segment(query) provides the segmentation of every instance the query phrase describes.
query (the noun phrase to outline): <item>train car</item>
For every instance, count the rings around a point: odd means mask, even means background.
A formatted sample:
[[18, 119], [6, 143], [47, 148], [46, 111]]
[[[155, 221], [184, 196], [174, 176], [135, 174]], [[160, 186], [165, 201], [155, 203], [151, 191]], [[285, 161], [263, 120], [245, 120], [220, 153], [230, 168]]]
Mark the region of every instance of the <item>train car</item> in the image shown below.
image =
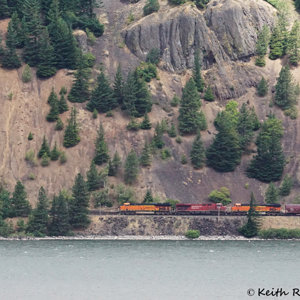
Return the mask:
[[285, 207], [285, 214], [288, 215], [300, 215], [300, 204], [286, 204]]
[[[281, 213], [281, 205], [279, 204], [267, 204], [265, 205], [256, 205], [254, 206], [256, 213], [257, 211], [260, 215], [261, 214], [277, 215]], [[234, 214], [247, 214], [250, 208], [249, 204], [244, 204], [236, 203], [235, 205], [231, 207], [231, 213]]]
[[221, 204], [211, 203], [198, 204], [188, 203], [178, 203], [180, 204], [176, 204], [176, 208], [175, 213], [178, 214], [218, 214], [218, 211], [220, 211], [220, 214], [225, 214], [227, 208]]
[[168, 203], [161, 203], [141, 204], [137, 204], [123, 203], [125, 204], [121, 205], [119, 210], [121, 214], [170, 214], [172, 210], [171, 205]]

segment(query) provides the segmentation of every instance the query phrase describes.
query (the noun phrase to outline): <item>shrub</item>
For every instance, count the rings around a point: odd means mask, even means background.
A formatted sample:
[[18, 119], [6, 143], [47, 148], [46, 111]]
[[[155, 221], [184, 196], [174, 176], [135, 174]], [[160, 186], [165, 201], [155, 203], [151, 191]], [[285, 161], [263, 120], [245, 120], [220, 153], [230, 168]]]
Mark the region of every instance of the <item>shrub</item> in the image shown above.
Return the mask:
[[121, 184], [119, 184], [116, 188], [116, 198], [118, 202], [118, 203], [122, 204], [127, 202], [132, 203], [133, 203], [135, 199], [135, 195], [133, 190], [131, 188], [127, 188], [125, 185]]
[[27, 151], [25, 155], [25, 160], [33, 167], [37, 165], [37, 160], [36, 162], [35, 154], [34, 150], [31, 150], [31, 149]]
[[165, 160], [171, 157], [171, 154], [169, 149], [165, 149], [161, 150], [161, 157], [164, 161]]
[[300, 237], [300, 229], [290, 229], [282, 228], [278, 229], [270, 228], [272, 229], [263, 230], [259, 231], [259, 237], [265, 239], [299, 239]]
[[181, 144], [182, 142], [182, 141], [181, 137], [177, 137], [175, 141], [177, 142], [175, 143]]
[[60, 155], [60, 163], [63, 164], [67, 162], [67, 158], [65, 153], [63, 150]]
[[179, 97], [176, 95], [174, 95], [174, 96], [170, 103], [172, 107], [177, 107], [180, 101]]
[[157, 12], [159, 10], [160, 6], [158, 0], [148, 0], [146, 4], [143, 9], [144, 15], [145, 16], [146, 16], [153, 13], [153, 12]]
[[89, 45], [93, 46], [95, 44], [96, 40], [96, 38], [94, 34], [87, 28], [86, 27], [86, 31], [85, 29], [87, 35], [88, 43]]
[[291, 108], [284, 110], [284, 114], [287, 116], [288, 116], [293, 120], [297, 119], [298, 113], [298, 111], [296, 107], [294, 106], [291, 107]]
[[92, 116], [94, 120], [95, 119], [98, 117], [98, 113], [97, 109], [94, 109], [93, 112]]
[[152, 79], [157, 77], [157, 70], [156, 65], [155, 65], [151, 63], [146, 63], [144, 62], [140, 64], [138, 68], [137, 66], [137, 72], [140, 78], [143, 78], [146, 82], [150, 82], [151, 80]]
[[88, 52], [88, 53], [83, 54], [83, 58], [82, 56], [84, 63], [84, 67], [87, 68], [92, 68], [94, 65], [96, 60], [95, 56], [91, 53]]
[[31, 180], [35, 180], [36, 178], [36, 176], [32, 173], [31, 172], [28, 176], [28, 179]]
[[45, 167], [49, 165], [50, 163], [50, 157], [46, 154], [48, 153], [44, 153], [42, 157], [41, 164], [41, 166]]
[[185, 233], [185, 237], [189, 239], [194, 239], [199, 238], [200, 234], [200, 231], [198, 230], [189, 230]]
[[101, 207], [105, 206], [108, 207], [112, 207], [112, 202], [109, 198], [108, 190], [106, 189], [97, 193], [94, 193], [94, 207], [96, 208], [101, 206]]
[[22, 76], [22, 81], [25, 83], [27, 83], [31, 81], [32, 79], [32, 75], [31, 71], [30, 66], [26, 64], [23, 71]]
[[187, 164], [187, 157], [183, 154], [181, 157], [181, 164]]
[[156, 48], [152, 48], [154, 49], [151, 49], [148, 53], [146, 57], [146, 62], [156, 65], [159, 63], [160, 59], [160, 50]]
[[33, 134], [30, 132], [28, 136], [28, 140], [30, 141], [33, 140]]
[[126, 128], [131, 131], [138, 131], [140, 128], [140, 124], [133, 118], [132, 117]]
[[229, 189], [225, 187], [222, 187], [218, 190], [213, 190], [209, 195], [209, 200], [215, 203], [222, 203], [223, 205], [227, 205], [231, 203], [232, 200], [230, 198], [230, 193]]

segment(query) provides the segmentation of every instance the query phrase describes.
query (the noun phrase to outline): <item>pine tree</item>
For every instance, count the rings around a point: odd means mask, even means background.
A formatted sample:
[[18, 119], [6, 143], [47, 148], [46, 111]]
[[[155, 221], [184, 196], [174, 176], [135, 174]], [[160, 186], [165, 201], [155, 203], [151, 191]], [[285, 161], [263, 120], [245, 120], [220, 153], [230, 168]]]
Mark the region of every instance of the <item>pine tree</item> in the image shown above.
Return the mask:
[[275, 185], [271, 182], [268, 187], [265, 194], [265, 203], [269, 204], [273, 204], [278, 202], [279, 200], [279, 194], [278, 190]]
[[52, 88], [52, 89], [47, 101], [47, 103], [51, 106], [54, 104], [52, 103], [58, 102], [58, 98], [56, 93], [53, 87]]
[[213, 100], [214, 102], [215, 97], [212, 90], [211, 86], [208, 86], [205, 92], [204, 96], [204, 100], [212, 102]]
[[168, 133], [169, 137], [173, 138], [177, 136], [175, 124], [174, 126], [174, 123], [172, 123], [170, 129], [169, 128]]
[[299, 51], [300, 45], [300, 25], [299, 21], [295, 21], [295, 22], [289, 34], [287, 48], [287, 52], [289, 56], [289, 62], [293, 65], [297, 66], [299, 61], [300, 61], [300, 49]]
[[281, 108], [283, 109], [287, 109], [289, 108], [296, 103], [296, 99], [297, 99], [295, 91], [295, 86], [292, 74], [291, 74], [289, 66], [283, 66], [280, 72], [275, 88], [275, 104]]
[[81, 103], [89, 100], [89, 86], [88, 79], [89, 81], [90, 72], [86, 69], [84, 65], [84, 61], [82, 55], [79, 58], [79, 63], [78, 68], [74, 75], [75, 79], [74, 79], [72, 87], [68, 96], [68, 100], [71, 102], [76, 102]]
[[79, 173], [75, 178], [75, 182], [72, 189], [72, 199], [70, 203], [69, 216], [70, 214], [70, 223], [72, 227], [76, 229], [85, 228], [90, 224], [90, 221], [88, 216], [89, 198], [88, 188], [86, 183], [84, 180], [83, 176]]
[[239, 136], [238, 135], [235, 124], [233, 122], [232, 118], [230, 118], [230, 114], [223, 114], [223, 116], [219, 119], [218, 124], [218, 129], [219, 131], [210, 147], [206, 150], [207, 165], [220, 172], [229, 172], [234, 171], [235, 167], [240, 163], [241, 157], [241, 152]]
[[257, 87], [257, 92], [260, 97], [263, 97], [267, 95], [268, 91], [268, 84], [264, 77], [262, 77]]
[[165, 144], [162, 138], [163, 136], [163, 131], [162, 127], [158, 122], [155, 129], [155, 131], [154, 136], [152, 142], [152, 143], [155, 147], [159, 149], [163, 148], [163, 147]]
[[[24, 31], [22, 27], [22, 24], [18, 16], [18, 14], [15, 10], [12, 15], [11, 22], [12, 29], [15, 33], [15, 38], [14, 43], [16, 48], [20, 48], [24, 47], [25, 38], [24, 33]], [[7, 36], [8, 38], [8, 33]]]
[[255, 200], [253, 192], [251, 192], [250, 208], [247, 214], [247, 223], [240, 229], [240, 233], [246, 237], [249, 238], [251, 238], [257, 235], [260, 227], [260, 223], [258, 217], [258, 215], [255, 209]]
[[33, 234], [39, 237], [47, 235], [48, 231], [47, 229], [48, 223], [48, 201], [45, 189], [42, 186], [39, 191], [37, 207], [33, 210], [29, 218], [28, 226], [26, 231]]
[[50, 150], [49, 145], [47, 141], [45, 136], [44, 135], [43, 140], [40, 150], [39, 149], [38, 157], [41, 158], [44, 154], [45, 152], [50, 158]]
[[199, 169], [203, 167], [205, 162], [205, 151], [199, 130], [193, 143], [192, 148], [190, 153], [191, 161], [192, 164], [195, 169]]
[[283, 180], [281, 185], [279, 189], [279, 192], [280, 196], [288, 196], [290, 193], [293, 185], [293, 181], [292, 177], [291, 177], [287, 175], [286, 175]]
[[150, 121], [147, 112], [144, 116], [144, 118], [140, 125], [140, 128], [144, 130], [150, 130], [152, 127], [152, 125]]
[[113, 91], [110, 86], [108, 80], [104, 74], [102, 70], [97, 79], [97, 85], [95, 89], [96, 90], [93, 90], [90, 102], [87, 104], [87, 108], [91, 111], [96, 108], [99, 112], [107, 112], [117, 107], [117, 103], [113, 93]]
[[147, 204], [155, 202], [154, 201], [152, 194], [150, 190], [147, 190], [146, 194], [145, 195], [143, 203]]
[[95, 153], [94, 160], [95, 164], [100, 165], [108, 161], [109, 160], [108, 149], [107, 145], [105, 141], [104, 130], [102, 124], [102, 122], [99, 127], [98, 132], [97, 138], [95, 142]]
[[99, 177], [98, 172], [96, 168], [95, 162], [93, 160], [87, 173], [87, 182], [88, 190], [90, 191], [94, 191], [100, 188], [101, 187]]
[[270, 39], [270, 35], [269, 28], [265, 25], [264, 25], [258, 35], [258, 37], [256, 45], [256, 54], [257, 56], [255, 64], [262, 67], [265, 66], [265, 55], [267, 54], [269, 41]]
[[27, 196], [24, 185], [19, 181], [16, 184], [13, 194], [12, 200], [11, 205], [12, 203], [13, 212], [14, 216], [19, 217], [24, 217], [28, 216], [31, 210], [31, 208], [30, 204], [27, 199]]
[[121, 106], [123, 105], [124, 91], [124, 83], [122, 73], [121, 65], [119, 63], [115, 77], [115, 79], [113, 89], [114, 97], [119, 105]]
[[134, 150], [131, 150], [126, 159], [125, 165], [124, 180], [126, 184], [132, 184], [136, 181], [138, 174], [139, 168], [138, 170], [139, 164], [138, 159], [136, 154]]
[[4, 49], [4, 52], [1, 58], [1, 64], [3, 68], [8, 69], [17, 69], [21, 67], [21, 63], [19, 58], [14, 48], [7, 48], [9, 49]]
[[7, 0], [0, 0], [0, 20], [3, 19], [7, 18], [11, 15], [10, 14], [9, 8], [7, 4]]
[[59, 104], [57, 99], [57, 95], [56, 94], [52, 97], [51, 95], [53, 91], [53, 89], [48, 99], [51, 97], [50, 101], [48, 100], [50, 103], [50, 107], [51, 105], [50, 111], [46, 117], [47, 121], [50, 122], [54, 122], [58, 120], [59, 116]]
[[64, 125], [61, 119], [62, 118], [58, 118], [56, 123], [55, 130], [60, 131], [64, 129]]
[[68, 148], [68, 147], [72, 147], [77, 145], [80, 141], [79, 130], [76, 117], [77, 113], [76, 109], [74, 107], [71, 112], [71, 116], [69, 120], [68, 119], [68, 124], [65, 131], [64, 138], [64, 146]]
[[263, 123], [261, 132], [259, 134], [256, 141], [257, 149], [257, 155], [254, 156], [247, 170], [248, 177], [255, 178], [263, 182], [268, 182], [277, 181], [281, 178], [285, 164], [285, 160], [280, 140], [283, 134], [283, 128], [280, 120], [276, 119], [272, 114], [268, 119], [268, 120]]
[[251, 111], [248, 109], [245, 103], [243, 103], [242, 107], [241, 107], [239, 116], [238, 118], [237, 129], [240, 139], [240, 147], [244, 152], [252, 141], [254, 134], [255, 125]]
[[140, 157], [140, 164], [143, 166], [150, 166], [151, 164], [151, 151], [150, 147], [146, 141]]
[[56, 74], [55, 60], [55, 56], [54, 49], [50, 43], [50, 40], [49, 35], [47, 29], [44, 29], [41, 36], [39, 52], [39, 62], [37, 68], [37, 73], [36, 73], [39, 78], [44, 79], [51, 77]]
[[114, 160], [109, 160], [108, 169], [108, 176], [116, 176], [118, 172], [119, 168], [121, 164], [121, 160], [119, 155], [118, 152], [115, 152], [113, 159]]
[[61, 95], [60, 99], [58, 103], [59, 113], [61, 114], [69, 110], [69, 108], [66, 100], [64, 94], [61, 94]]
[[59, 159], [60, 153], [60, 152], [57, 148], [57, 144], [55, 141], [55, 145], [53, 149], [50, 154], [50, 157], [52, 161], [57, 161]]
[[51, 236], [64, 236], [69, 234], [70, 230], [69, 218], [68, 205], [67, 201], [65, 197], [61, 192], [58, 197], [56, 196], [53, 197], [52, 205], [50, 210], [50, 214], [49, 235]]
[[203, 78], [202, 80], [201, 71], [201, 66], [199, 54], [199, 50], [196, 50], [195, 53], [194, 57], [194, 61], [193, 78], [197, 88], [198, 92], [201, 93], [204, 91], [205, 84]]
[[46, 154], [48, 153], [44, 153], [41, 159], [41, 166], [45, 167], [48, 166], [49, 166], [50, 162], [50, 157]]
[[178, 121], [179, 121], [179, 129], [182, 134], [191, 134], [196, 133], [198, 129], [203, 131], [203, 119], [204, 115], [199, 113], [199, 109], [201, 104], [199, 96], [194, 80], [191, 78], [184, 87], [181, 101], [180, 105]]
[[284, 54], [284, 38], [280, 29], [279, 25], [276, 25], [273, 29], [270, 40], [270, 49], [269, 58], [273, 60], [274, 60], [283, 56]]

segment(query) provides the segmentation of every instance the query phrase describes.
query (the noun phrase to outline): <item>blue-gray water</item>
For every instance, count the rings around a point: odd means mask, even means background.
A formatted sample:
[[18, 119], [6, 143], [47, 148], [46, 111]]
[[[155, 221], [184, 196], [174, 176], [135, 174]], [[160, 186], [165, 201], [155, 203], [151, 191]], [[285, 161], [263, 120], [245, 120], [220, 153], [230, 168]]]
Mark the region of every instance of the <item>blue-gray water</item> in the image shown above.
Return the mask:
[[282, 288], [290, 293], [293, 288], [300, 287], [300, 242], [287, 241], [145, 241], [0, 241], [0, 299], [26, 300], [45, 299], [90, 299], [113, 300], [117, 299], [144, 300], [160, 299], [164, 300], [191, 299], [212, 300], [216, 299], [227, 300], [260, 299], [295, 299], [300, 297], [253, 297], [247, 296], [247, 290], [252, 287], [257, 294], [257, 288]]

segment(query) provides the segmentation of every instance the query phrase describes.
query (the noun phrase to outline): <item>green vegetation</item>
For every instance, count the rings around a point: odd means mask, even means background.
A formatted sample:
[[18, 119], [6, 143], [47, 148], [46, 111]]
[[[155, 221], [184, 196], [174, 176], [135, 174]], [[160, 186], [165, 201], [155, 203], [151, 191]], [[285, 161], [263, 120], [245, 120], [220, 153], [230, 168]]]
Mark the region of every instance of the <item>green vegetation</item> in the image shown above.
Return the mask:
[[216, 203], [222, 203], [223, 205], [227, 205], [231, 203], [232, 201], [230, 198], [230, 193], [229, 189], [225, 187], [222, 187], [217, 190], [213, 190], [208, 196], [210, 201]]
[[31, 81], [32, 79], [32, 75], [31, 70], [29, 65], [25, 65], [22, 75], [22, 81], [25, 83], [27, 83]]
[[147, 112], [144, 116], [144, 118], [140, 125], [140, 128], [144, 130], [150, 130], [152, 127], [152, 125], [150, 121]]
[[78, 124], [77, 121], [77, 112], [75, 108], [72, 108], [71, 115], [69, 119], [68, 120], [68, 124], [65, 130], [64, 136], [64, 140], [63, 145], [67, 148], [76, 146], [80, 141], [79, 130]]
[[138, 175], [139, 169], [139, 162], [136, 154], [134, 150], [131, 150], [126, 159], [125, 164], [124, 176], [124, 180], [126, 184], [133, 184], [136, 180]]
[[196, 239], [200, 237], [200, 231], [198, 230], [189, 230], [185, 233], [185, 237], [189, 239]]
[[283, 180], [280, 186], [279, 191], [279, 195], [282, 196], [288, 196], [290, 193], [293, 186], [293, 180], [291, 176], [287, 175], [286, 175]]
[[268, 187], [265, 194], [265, 203], [270, 204], [278, 203], [279, 201], [279, 192], [276, 186], [271, 182]]
[[145, 16], [146, 16], [153, 13], [158, 11], [160, 7], [158, 0], [147, 0], [147, 1], [143, 9], [144, 15]]
[[50, 158], [50, 148], [45, 136], [43, 137], [43, 141], [40, 149], [38, 155], [39, 159], [40, 158], [46, 153]]
[[140, 165], [143, 166], [150, 166], [151, 164], [151, 151], [150, 147], [146, 141], [140, 157]]
[[205, 92], [204, 96], [204, 100], [211, 102], [214, 101], [215, 97], [213, 92], [211, 86], [208, 86]]
[[[204, 89], [205, 84], [203, 79], [201, 75], [201, 66], [199, 54], [199, 50], [198, 49], [195, 51], [194, 60], [193, 77], [195, 83], [197, 88], [198, 92], [201, 93], [205, 90]], [[212, 101], [214, 100], [210, 100], [204, 99], [208, 101]], [[208, 94], [207, 96], [209, 96]]]
[[255, 63], [256, 65], [261, 67], [265, 66], [265, 55], [267, 54], [269, 41], [270, 39], [270, 33], [269, 29], [265, 24], [260, 32], [259, 32], [257, 41], [256, 46], [256, 51], [257, 57]]
[[254, 207], [255, 203], [255, 198], [253, 192], [251, 193], [250, 208], [247, 214], [247, 223], [239, 229], [240, 233], [244, 236], [248, 238], [251, 238], [257, 236], [259, 231], [260, 223], [260, 222], [258, 218], [258, 213], [256, 212]]
[[13, 194], [11, 201], [11, 210], [12, 210], [10, 214], [12, 216], [21, 217], [25, 217], [29, 215], [31, 211], [31, 207], [29, 202], [27, 199], [27, 193], [26, 193], [24, 185], [19, 181], [17, 181]]
[[257, 92], [260, 97], [263, 97], [267, 95], [268, 91], [268, 84], [264, 77], [263, 76], [259, 83], [257, 87]]
[[300, 229], [290, 229], [282, 228], [278, 229], [270, 228], [272, 229], [263, 230], [259, 231], [258, 236], [263, 239], [299, 239], [300, 237]]
[[105, 141], [104, 130], [101, 122], [98, 130], [97, 137], [97, 138], [95, 142], [95, 151], [94, 160], [95, 164], [100, 165], [107, 162], [109, 160], [108, 149], [107, 145]]
[[117, 174], [121, 165], [121, 160], [119, 155], [118, 152], [115, 152], [112, 162], [111, 160], [109, 160], [108, 169], [108, 176], [117, 176]]
[[155, 202], [154, 201], [152, 194], [150, 190], [147, 190], [147, 191], [144, 198], [143, 203], [147, 204]]
[[192, 148], [190, 153], [191, 161], [192, 164], [195, 169], [199, 169], [203, 167], [205, 162], [205, 151], [201, 138], [200, 132], [198, 130], [197, 136], [196, 136], [194, 141], [193, 142]]

